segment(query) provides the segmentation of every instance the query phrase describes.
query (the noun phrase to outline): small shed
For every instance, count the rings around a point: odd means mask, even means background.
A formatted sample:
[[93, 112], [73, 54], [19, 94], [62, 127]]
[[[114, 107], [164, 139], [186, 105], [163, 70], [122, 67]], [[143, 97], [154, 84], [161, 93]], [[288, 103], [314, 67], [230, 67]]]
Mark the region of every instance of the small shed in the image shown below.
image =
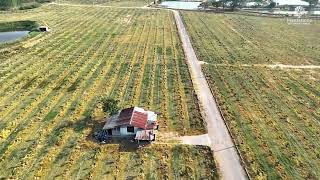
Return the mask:
[[119, 113], [108, 118], [103, 128], [104, 133], [108, 136], [115, 137], [133, 137], [137, 140], [155, 140], [155, 135], [158, 128], [157, 119], [157, 114], [151, 111], [147, 111], [142, 108], [136, 107], [131, 107], [122, 110], [118, 112]]
[[40, 32], [49, 32], [49, 27], [45, 26], [41, 26], [38, 28]]

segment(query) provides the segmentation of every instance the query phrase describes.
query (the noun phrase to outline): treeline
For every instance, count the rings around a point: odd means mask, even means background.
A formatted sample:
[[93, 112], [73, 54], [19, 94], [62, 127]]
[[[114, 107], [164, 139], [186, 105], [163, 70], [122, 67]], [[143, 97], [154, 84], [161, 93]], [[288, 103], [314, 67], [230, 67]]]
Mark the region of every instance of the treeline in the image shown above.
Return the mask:
[[216, 7], [220, 7], [224, 8], [227, 7], [233, 9], [234, 9], [241, 6], [241, 4], [245, 2], [245, 0], [222, 0], [218, 1], [214, 1], [213, 0], [212, 5]]
[[[265, 1], [261, 0], [211, 0], [207, 1], [207, 6], [212, 6], [217, 8], [220, 7], [225, 8], [229, 8], [234, 9], [242, 6], [244, 3], [252, 1], [260, 3], [262, 3]], [[316, 6], [319, 2], [319, 0], [302, 0], [309, 3], [310, 5], [310, 7], [312, 7]], [[269, 5], [266, 7], [268, 7], [272, 8], [276, 6], [276, 3], [272, 0], [271, 0]]]
[[22, 0], [0, 0], [0, 8], [3, 9], [9, 9], [13, 8], [20, 7], [22, 3]]
[[38, 31], [39, 24], [38, 23], [34, 21], [31, 21], [27, 20], [29, 21], [24, 21], [6, 22], [0, 23], [0, 32], [15, 31]]
[[0, 10], [17, 9], [27, 9], [34, 8], [40, 6], [41, 3], [44, 3], [54, 1], [52, 0], [0, 0]]
[[[217, 8], [230, 9], [234, 10], [235, 9], [238, 7], [242, 7], [240, 6], [245, 2], [247, 1], [245, 0], [209, 0], [205, 2], [202, 2], [199, 6], [205, 9], [209, 7], [209, 6]], [[259, 1], [261, 0], [256, 0]]]

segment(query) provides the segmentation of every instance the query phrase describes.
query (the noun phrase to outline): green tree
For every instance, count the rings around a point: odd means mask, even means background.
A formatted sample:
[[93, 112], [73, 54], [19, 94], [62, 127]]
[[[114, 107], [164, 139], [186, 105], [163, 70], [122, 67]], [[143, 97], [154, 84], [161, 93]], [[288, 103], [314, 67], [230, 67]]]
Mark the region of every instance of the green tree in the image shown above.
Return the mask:
[[309, 3], [310, 7], [312, 7], [316, 6], [319, 2], [319, 0], [303, 0]]
[[213, 7], [218, 8], [222, 6], [222, 2], [220, 1], [212, 1], [211, 4]]
[[275, 8], [276, 7], [276, 3], [272, 1], [268, 6], [268, 8]]
[[21, 0], [0, 0], [0, 9], [7, 9], [16, 8], [20, 7], [21, 3]]
[[229, 7], [233, 10], [234, 10], [239, 7], [241, 7], [242, 3], [246, 0], [221, 0], [217, 1], [213, 1], [211, 2], [212, 6], [215, 6], [216, 8], [221, 7], [224, 9], [225, 7]]
[[102, 108], [105, 113], [106, 113], [110, 115], [112, 115], [116, 114], [119, 110], [120, 108], [118, 106], [119, 101], [111, 98], [107, 98], [103, 97], [101, 98]]
[[241, 7], [243, 2], [245, 2], [245, 0], [231, 0], [231, 6], [232, 10], [235, 10], [236, 8]]

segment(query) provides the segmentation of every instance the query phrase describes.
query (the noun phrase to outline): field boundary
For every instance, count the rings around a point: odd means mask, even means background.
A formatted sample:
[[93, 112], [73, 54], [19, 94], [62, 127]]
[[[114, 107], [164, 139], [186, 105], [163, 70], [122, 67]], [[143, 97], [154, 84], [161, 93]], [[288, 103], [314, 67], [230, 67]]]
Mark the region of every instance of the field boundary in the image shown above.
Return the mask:
[[[247, 166], [239, 148], [238, 149], [238, 144], [235, 138], [234, 137], [233, 133], [232, 133], [230, 128], [228, 124], [226, 122], [226, 117], [225, 119], [223, 112], [222, 114], [222, 109], [221, 107], [218, 99], [215, 92], [212, 89], [210, 85], [209, 88], [212, 94], [215, 98], [213, 99], [215, 100], [221, 116], [222, 117], [225, 124], [231, 137], [234, 144], [234, 146], [241, 160], [242, 167], [243, 167], [249, 180], [252, 180], [252, 177], [251, 177], [249, 172], [247, 168]], [[205, 76], [206, 81], [208, 82], [207, 76]]]

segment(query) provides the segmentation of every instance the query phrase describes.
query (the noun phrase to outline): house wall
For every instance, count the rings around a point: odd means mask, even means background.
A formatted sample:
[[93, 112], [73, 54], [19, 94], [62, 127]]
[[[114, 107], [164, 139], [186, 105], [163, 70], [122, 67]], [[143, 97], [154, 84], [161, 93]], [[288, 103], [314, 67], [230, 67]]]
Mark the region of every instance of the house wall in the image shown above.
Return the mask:
[[[127, 126], [122, 126], [124, 127], [120, 127], [119, 131], [118, 128], [113, 128], [112, 131], [112, 136], [128, 136], [135, 135], [140, 128], [134, 127], [134, 132], [127, 132]], [[105, 129], [106, 132], [109, 130]]]
[[120, 132], [121, 131], [118, 131], [115, 129], [112, 130], [112, 135], [114, 136], [121, 135]]
[[134, 127], [134, 132], [127, 132], [127, 126], [124, 126], [120, 128], [120, 135], [126, 136], [127, 135], [135, 135], [137, 131], [139, 128]]

